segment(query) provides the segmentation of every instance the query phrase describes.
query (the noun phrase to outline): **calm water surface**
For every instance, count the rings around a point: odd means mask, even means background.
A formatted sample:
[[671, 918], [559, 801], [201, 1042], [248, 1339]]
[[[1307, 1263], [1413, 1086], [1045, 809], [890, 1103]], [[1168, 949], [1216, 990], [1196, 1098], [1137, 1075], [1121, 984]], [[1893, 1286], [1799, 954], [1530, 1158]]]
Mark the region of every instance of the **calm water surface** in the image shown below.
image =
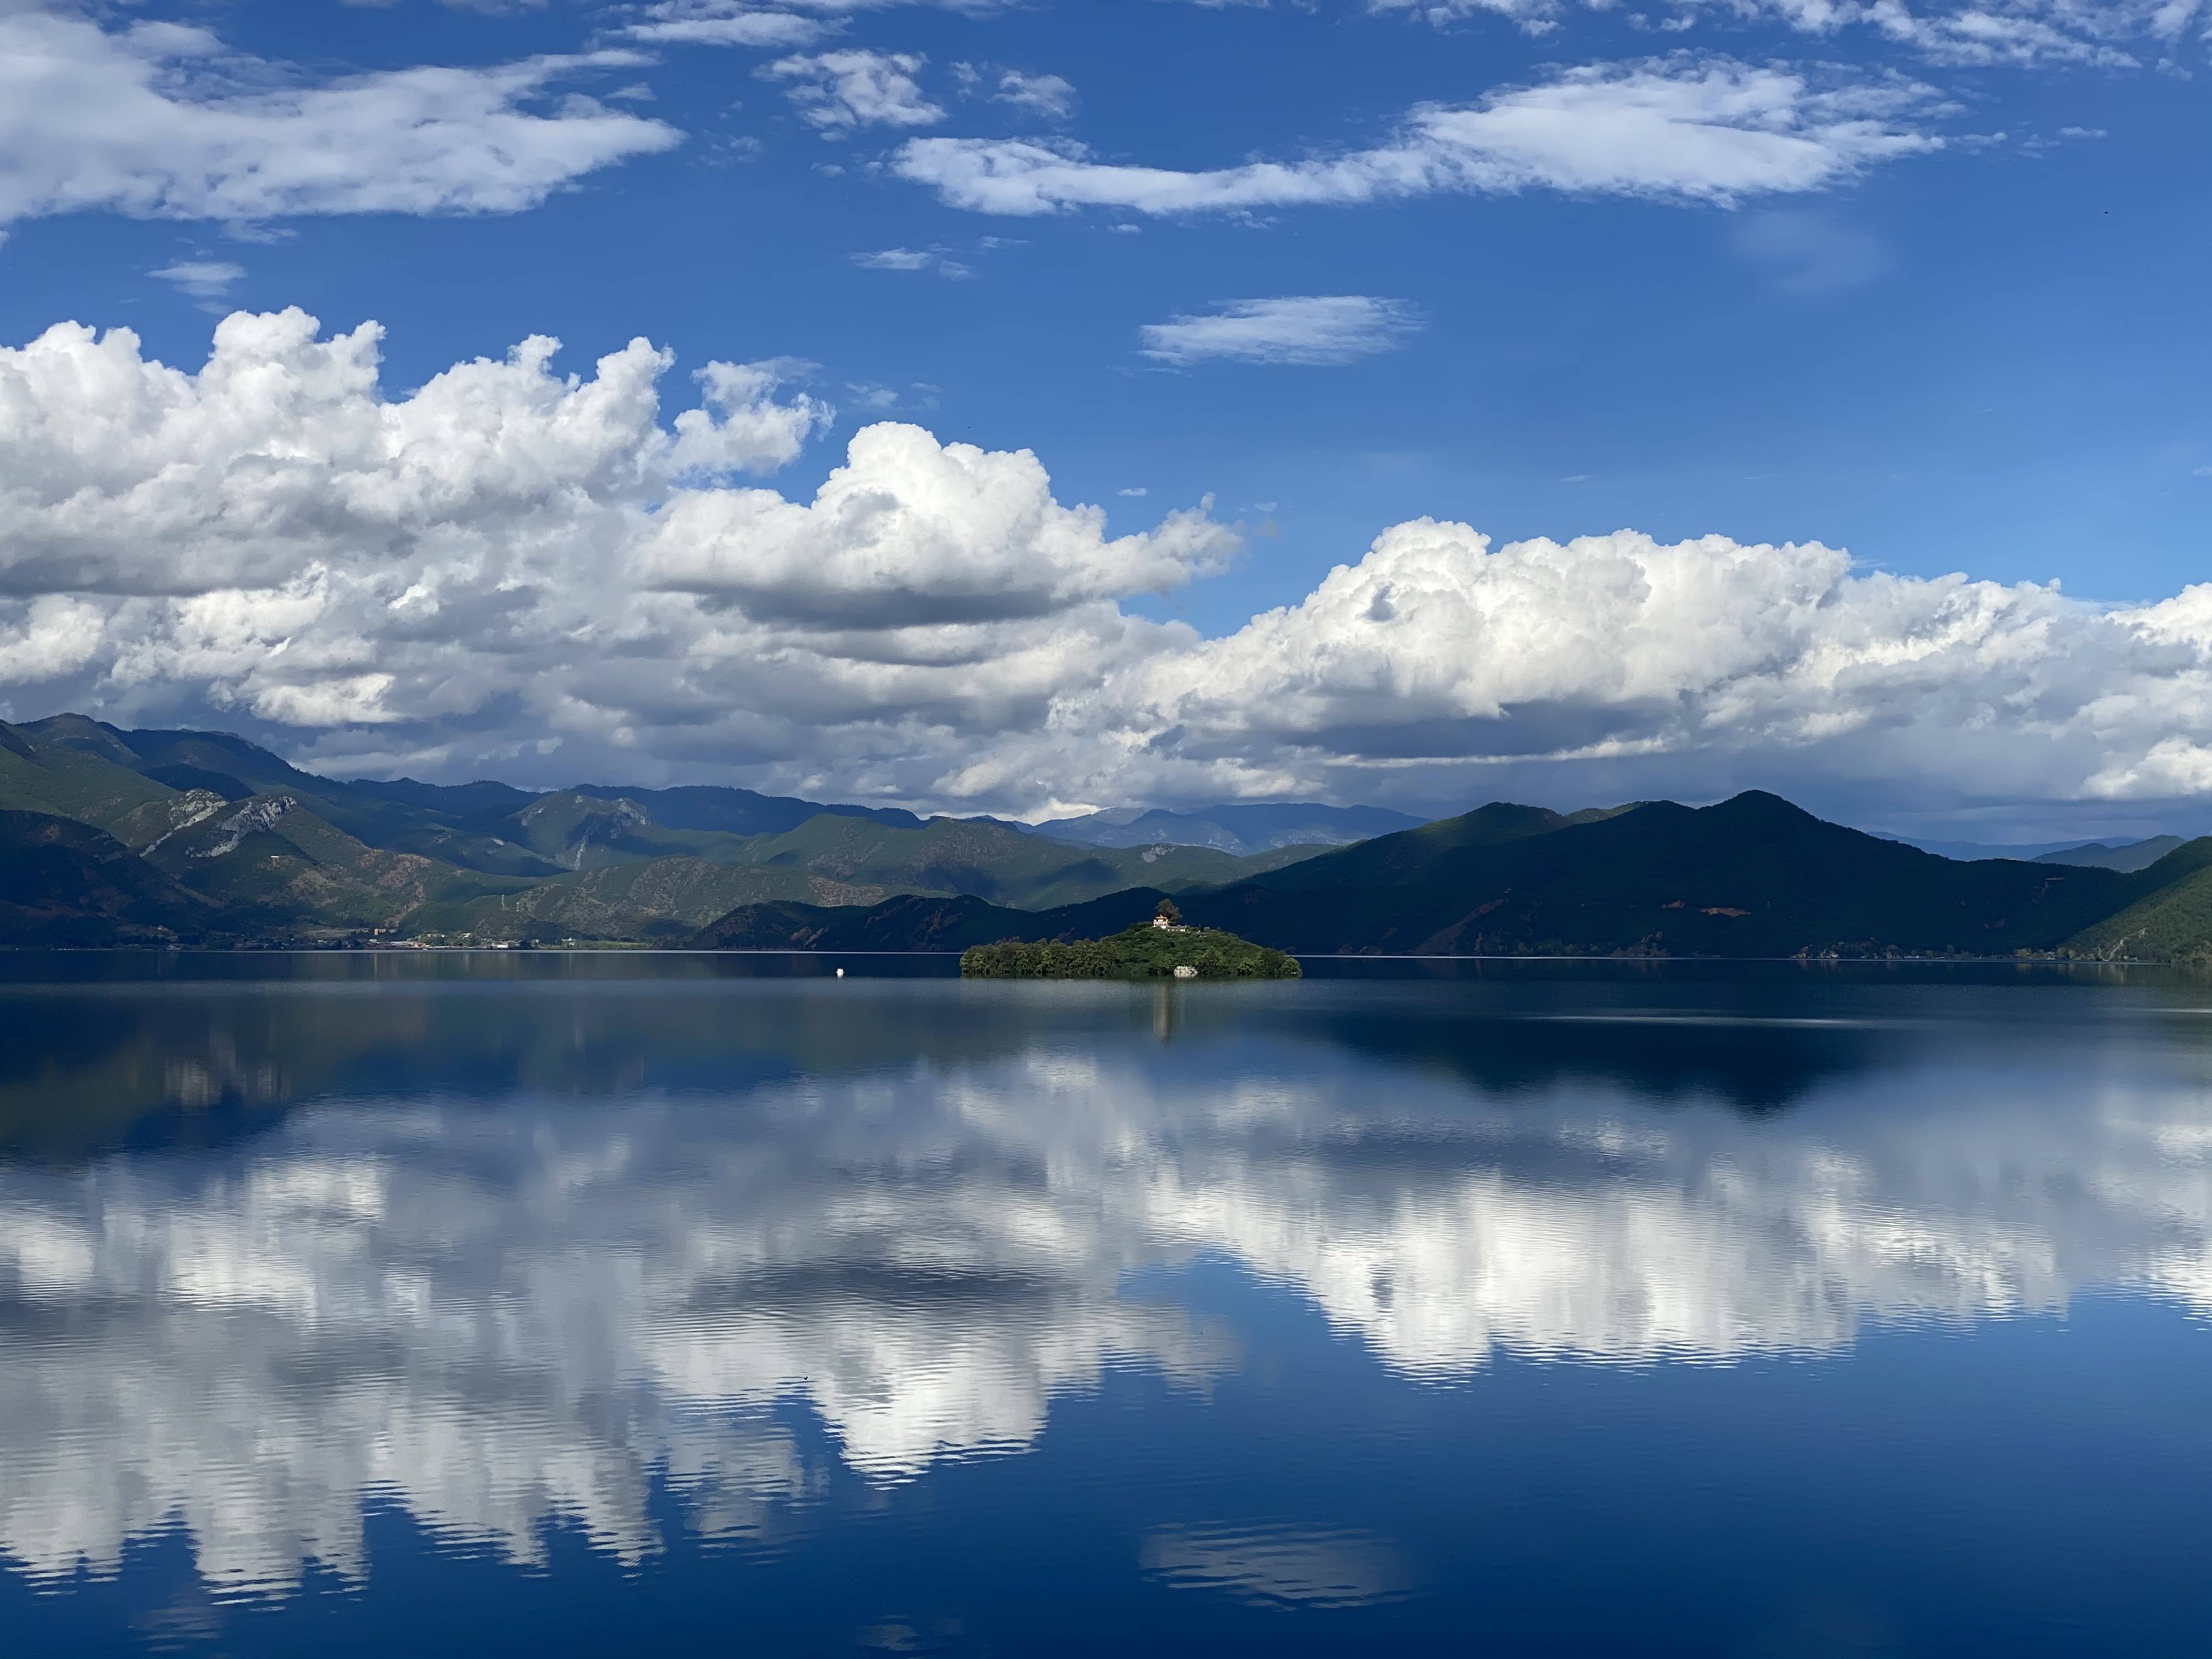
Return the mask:
[[0, 957], [0, 1630], [13, 1653], [1339, 1653], [1413, 1647], [1506, 1654], [2202, 1653], [2212, 1650], [2212, 981], [2144, 971], [1383, 964], [1248, 987], [960, 983], [933, 962], [681, 957]]

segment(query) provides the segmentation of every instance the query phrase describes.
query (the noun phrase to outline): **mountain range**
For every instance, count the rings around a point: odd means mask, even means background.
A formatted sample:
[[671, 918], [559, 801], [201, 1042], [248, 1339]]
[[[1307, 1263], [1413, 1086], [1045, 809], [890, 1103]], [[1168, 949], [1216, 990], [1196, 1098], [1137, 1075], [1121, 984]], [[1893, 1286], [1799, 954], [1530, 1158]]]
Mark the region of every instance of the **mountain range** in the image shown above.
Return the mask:
[[1565, 814], [1500, 802], [1431, 823], [1382, 810], [1294, 804], [1098, 813], [1040, 826], [817, 803], [713, 786], [653, 790], [589, 785], [539, 793], [492, 781], [456, 786], [324, 779], [222, 732], [125, 731], [80, 715], [0, 726], [0, 945], [628, 942], [729, 949], [957, 950], [998, 939], [1094, 937], [1131, 925], [1173, 893], [1192, 921], [1300, 953], [1783, 956], [2045, 953], [2185, 958], [2212, 955], [2212, 838], [2059, 848], [2036, 858], [1959, 861], [1822, 820], [1756, 791], [1703, 809], [1656, 801]]
[[896, 895], [976, 895], [1000, 905], [1048, 908], [1141, 884], [1170, 891], [1231, 883], [1318, 851], [1296, 845], [1244, 857], [1196, 846], [1085, 847], [1039, 836], [988, 819], [924, 818], [899, 809], [818, 804], [734, 788], [623, 789], [591, 785], [538, 794], [492, 781], [456, 786], [330, 780], [301, 771], [250, 742], [217, 732], [125, 731], [79, 715], [0, 727], [0, 944], [331, 941], [363, 936], [491, 943], [566, 939], [673, 943], [745, 902], [868, 906]]
[[[1662, 801], [1567, 815], [1505, 803], [1328, 853], [1224, 885], [1176, 895], [1186, 920], [1296, 953], [1826, 957], [2045, 955], [2183, 959], [2212, 957], [2212, 836], [2186, 842], [2139, 871], [2007, 860], [1960, 862], [1822, 820], [1773, 795], [1753, 791], [1702, 809]], [[1143, 917], [1160, 896], [1138, 890], [1041, 913], [1006, 910], [973, 898], [902, 899], [866, 908], [774, 904], [742, 907], [696, 937], [699, 946], [727, 949], [956, 949], [997, 939], [1099, 937]]]

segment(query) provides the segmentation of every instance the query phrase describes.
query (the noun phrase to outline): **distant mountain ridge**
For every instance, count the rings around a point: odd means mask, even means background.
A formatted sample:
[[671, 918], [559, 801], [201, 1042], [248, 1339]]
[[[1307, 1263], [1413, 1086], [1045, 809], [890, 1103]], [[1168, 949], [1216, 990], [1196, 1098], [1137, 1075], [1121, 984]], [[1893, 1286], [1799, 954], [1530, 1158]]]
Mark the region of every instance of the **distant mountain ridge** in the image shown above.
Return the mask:
[[2143, 869], [2185, 842], [2188, 837], [2164, 835], [2133, 842], [2079, 841], [2005, 844], [1884, 836], [1955, 861], [1972, 862], [2000, 860], [2092, 866], [2124, 871]]
[[1371, 806], [1340, 807], [1314, 803], [1245, 803], [1223, 805], [1182, 812], [1156, 809], [1116, 809], [1024, 826], [1047, 838], [1096, 846], [1129, 847], [1160, 842], [1208, 847], [1243, 856], [1295, 846], [1340, 846], [1418, 826], [1425, 820], [1403, 812]]
[[2099, 867], [2129, 872], [2150, 867], [2162, 858], [2186, 844], [2184, 836], [2166, 835], [2126, 843], [2093, 842], [2039, 854], [2035, 862]]

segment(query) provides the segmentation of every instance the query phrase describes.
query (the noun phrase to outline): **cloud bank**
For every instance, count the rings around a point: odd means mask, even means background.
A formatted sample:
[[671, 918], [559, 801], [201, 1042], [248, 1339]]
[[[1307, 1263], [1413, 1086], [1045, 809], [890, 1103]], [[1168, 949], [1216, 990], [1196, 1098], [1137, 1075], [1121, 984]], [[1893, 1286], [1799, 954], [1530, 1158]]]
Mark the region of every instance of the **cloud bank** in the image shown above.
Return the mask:
[[1422, 520], [1387, 529], [1303, 598], [1214, 640], [1132, 605], [1224, 568], [1242, 541], [1201, 502], [1118, 536], [1101, 507], [1061, 502], [1039, 457], [949, 442], [913, 424], [868, 425], [811, 495], [740, 482], [793, 462], [830, 411], [766, 365], [709, 364], [696, 376], [697, 405], [662, 419], [669, 356], [639, 339], [582, 375], [559, 374], [550, 339], [452, 368], [404, 397], [381, 388], [374, 324], [331, 336], [297, 311], [228, 318], [197, 374], [149, 360], [131, 334], [63, 325], [0, 359], [0, 706], [14, 719], [80, 708], [127, 723], [209, 723], [250, 731], [311, 765], [441, 776], [738, 781], [973, 811], [1320, 795], [1449, 807], [1503, 796], [1575, 803], [1659, 793], [1698, 799], [1752, 785], [1850, 797], [1863, 814], [2012, 803], [2063, 815], [2204, 798], [2212, 780], [2212, 584], [2149, 604], [2101, 605], [2041, 586], [1869, 573], [1821, 544], [1743, 544], [1717, 535], [1668, 545], [1634, 531], [1498, 545], [1468, 525]]

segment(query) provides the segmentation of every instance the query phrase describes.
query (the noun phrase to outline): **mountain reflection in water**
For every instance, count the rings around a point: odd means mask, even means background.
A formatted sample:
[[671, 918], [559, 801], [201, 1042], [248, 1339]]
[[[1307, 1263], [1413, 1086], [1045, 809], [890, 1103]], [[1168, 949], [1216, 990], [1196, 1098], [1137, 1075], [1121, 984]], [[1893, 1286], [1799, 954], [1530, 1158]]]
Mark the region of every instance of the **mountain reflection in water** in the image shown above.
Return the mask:
[[[1175, 1292], [1176, 1274], [1217, 1270], [1315, 1310], [1395, 1389], [1463, 1382], [1503, 1359], [1577, 1367], [1705, 1365], [1761, 1355], [1844, 1356], [1871, 1327], [2059, 1313], [2093, 1290], [2212, 1315], [2212, 986], [2150, 976], [1601, 972], [1182, 988], [742, 976], [690, 963], [499, 961], [485, 969], [345, 958], [40, 979], [18, 964], [0, 1000], [0, 1554], [34, 1582], [117, 1572], [131, 1543], [181, 1527], [203, 1581], [225, 1594], [283, 1595], [313, 1566], [359, 1583], [370, 1573], [363, 1516], [395, 1504], [432, 1533], [540, 1565], [555, 1521], [625, 1564], [663, 1547], [659, 1482], [694, 1534], [772, 1550], [868, 1499], [965, 1460], [1028, 1453], [1055, 1407], [1133, 1371], [1199, 1401], [1245, 1364], [1249, 1334], [1235, 1313]], [[1176, 1522], [1146, 1529], [1132, 1566], [1168, 1586], [1214, 1586], [1256, 1607], [1388, 1603], [1418, 1583], [1419, 1549], [1319, 1519], [1291, 1527]]]

